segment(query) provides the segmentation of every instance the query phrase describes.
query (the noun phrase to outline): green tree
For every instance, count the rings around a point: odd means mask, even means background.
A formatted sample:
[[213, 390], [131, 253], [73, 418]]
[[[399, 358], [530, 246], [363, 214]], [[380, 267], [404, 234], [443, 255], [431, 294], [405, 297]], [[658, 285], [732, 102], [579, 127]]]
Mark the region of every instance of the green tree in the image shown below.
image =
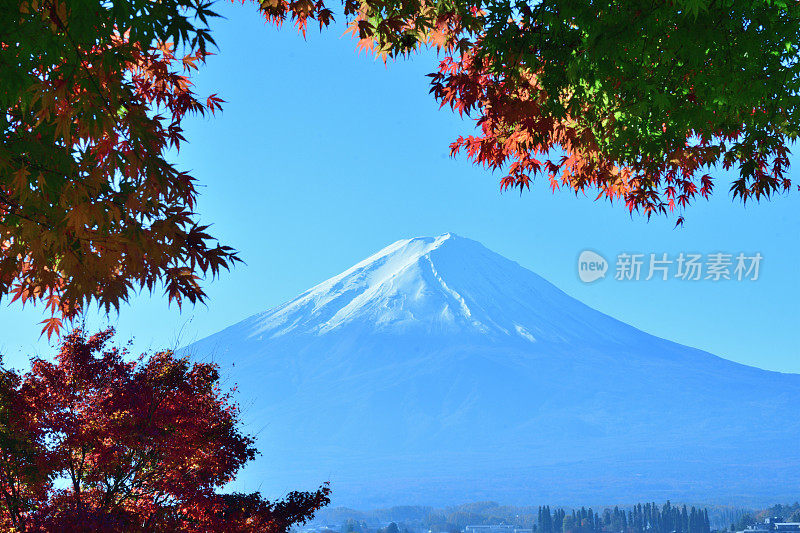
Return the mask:
[[214, 276], [238, 260], [234, 251], [215, 242], [194, 214], [197, 196], [194, 179], [168, 162], [167, 152], [183, 143], [182, 120], [187, 116], [218, 111], [221, 100], [214, 95], [202, 100], [193, 93], [189, 74], [205, 61], [207, 45], [213, 43], [207, 23], [214, 15], [209, 2], [189, 0], [120, 0], [0, 0], [0, 131], [0, 298], [10, 294], [15, 301], [45, 303], [52, 315], [44, 324], [48, 335], [60, 329], [64, 317], [71, 319], [93, 301], [107, 311], [118, 308], [138, 288], [153, 290], [161, 284], [172, 302], [201, 301], [206, 297], [201, 285], [203, 275]]
[[710, 171], [716, 164], [739, 171], [730, 188], [734, 197], [757, 200], [792, 188], [787, 174], [789, 146], [798, 136], [800, 91], [800, 5], [790, 0], [732, 0], [722, 3], [709, 0], [678, 0], [667, 2], [568, 0], [459, 0], [436, 0], [422, 4], [399, 0], [377, 3], [362, 0], [356, 27], [364, 45], [388, 55], [403, 53], [422, 42], [437, 46], [446, 51], [438, 72], [432, 75], [433, 93], [440, 102], [477, 119], [479, 133], [459, 138], [452, 146], [453, 153], [464, 149], [474, 162], [504, 172], [503, 187], [527, 188], [538, 173], [549, 177], [552, 188], [564, 186], [577, 192], [591, 188], [609, 199], [622, 198], [629, 209], [651, 214], [681, 210], [697, 196], [708, 197], [715, 187]]

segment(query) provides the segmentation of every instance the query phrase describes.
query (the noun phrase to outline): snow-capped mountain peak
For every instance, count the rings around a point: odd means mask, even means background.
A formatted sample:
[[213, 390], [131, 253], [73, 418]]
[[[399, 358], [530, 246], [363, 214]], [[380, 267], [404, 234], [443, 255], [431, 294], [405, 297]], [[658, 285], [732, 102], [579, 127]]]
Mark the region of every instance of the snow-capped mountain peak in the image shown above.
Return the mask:
[[354, 327], [397, 333], [418, 329], [455, 333], [514, 336], [534, 343], [539, 336], [566, 339], [576, 318], [570, 312], [600, 314], [580, 305], [540, 277], [469, 239], [448, 233], [435, 237], [422, 237], [399, 240], [342, 273], [323, 282], [289, 302], [261, 315], [251, 334], [255, 336], [280, 336], [292, 332], [319, 335]]

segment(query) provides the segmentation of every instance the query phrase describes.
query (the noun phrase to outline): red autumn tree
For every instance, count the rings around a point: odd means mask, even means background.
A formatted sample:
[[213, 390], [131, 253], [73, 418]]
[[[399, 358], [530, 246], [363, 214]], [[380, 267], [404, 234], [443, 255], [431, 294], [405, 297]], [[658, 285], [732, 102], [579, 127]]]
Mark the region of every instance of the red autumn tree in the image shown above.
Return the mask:
[[166, 351], [129, 362], [126, 351], [108, 346], [114, 333], [110, 329], [88, 338], [78, 329], [65, 337], [55, 361], [34, 360], [30, 371], [22, 377], [7, 371], [4, 381], [0, 441], [0, 525], [19, 531], [166, 532], [257, 532], [284, 533], [293, 524], [307, 520], [328, 501], [327, 485], [313, 493], [297, 492], [278, 502], [265, 501], [259, 494], [221, 494], [217, 492], [256, 454], [252, 439], [239, 431], [239, 412], [229, 393], [221, 391], [216, 365], [191, 362]]
[[45, 433], [37, 422], [29, 403], [24, 401], [20, 390], [22, 381], [21, 376], [14, 372], [0, 367], [0, 505], [2, 511], [0, 518], [0, 526], [13, 530], [23, 530], [27, 517], [34, 512], [38, 503], [46, 500], [52, 472], [48, 464], [44, 441]]

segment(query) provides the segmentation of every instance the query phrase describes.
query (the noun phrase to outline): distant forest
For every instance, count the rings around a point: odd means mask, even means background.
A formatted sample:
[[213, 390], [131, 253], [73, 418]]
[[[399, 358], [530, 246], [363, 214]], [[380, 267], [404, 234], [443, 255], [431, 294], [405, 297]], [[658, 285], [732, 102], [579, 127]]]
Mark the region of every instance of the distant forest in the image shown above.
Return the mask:
[[558, 509], [553, 513], [549, 507], [540, 507], [537, 522], [532, 529], [541, 533], [599, 533], [603, 532], [656, 533], [710, 533], [711, 529], [707, 509], [686, 508], [687, 506], [673, 506], [669, 501], [660, 507], [654, 503], [638, 504], [628, 511], [617, 508], [606, 509], [601, 513], [596, 513], [589, 509], [583, 508], [566, 513], [563, 509]]
[[494, 502], [479, 502], [444, 508], [421, 506], [401, 506], [364, 512], [346, 508], [331, 508], [320, 511], [315, 522], [317, 530], [347, 533], [460, 533], [467, 525], [508, 525], [541, 533], [708, 533], [714, 531], [739, 531], [767, 517], [781, 516], [785, 521], [800, 521], [800, 504], [778, 505], [761, 510], [724, 506], [695, 507], [666, 503], [660, 506], [654, 503], [637, 504], [631, 507], [609, 507], [597, 512], [589, 508], [572, 509], [524, 506], [504, 506]]

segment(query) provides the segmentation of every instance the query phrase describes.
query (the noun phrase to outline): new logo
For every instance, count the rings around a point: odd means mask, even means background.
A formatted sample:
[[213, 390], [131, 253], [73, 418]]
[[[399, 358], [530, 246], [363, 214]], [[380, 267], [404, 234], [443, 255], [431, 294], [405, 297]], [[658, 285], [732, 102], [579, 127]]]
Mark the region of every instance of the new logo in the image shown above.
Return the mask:
[[608, 264], [605, 258], [597, 253], [589, 250], [585, 250], [579, 255], [578, 262], [578, 274], [580, 279], [585, 283], [590, 283], [605, 277], [608, 268]]

